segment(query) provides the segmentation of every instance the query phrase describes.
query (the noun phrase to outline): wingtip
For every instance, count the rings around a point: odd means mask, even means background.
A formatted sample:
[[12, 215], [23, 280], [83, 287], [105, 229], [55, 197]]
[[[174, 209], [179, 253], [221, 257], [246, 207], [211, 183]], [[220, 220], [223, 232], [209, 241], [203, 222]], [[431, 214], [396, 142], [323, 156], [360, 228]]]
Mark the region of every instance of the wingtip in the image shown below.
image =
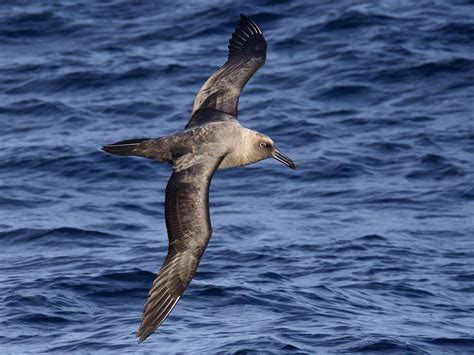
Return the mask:
[[147, 333], [147, 328], [144, 329], [142, 326], [140, 326], [136, 334], [138, 344], [140, 344], [148, 338], [153, 332], [154, 331], [148, 331]]
[[137, 340], [139, 344], [145, 341], [150, 335], [154, 333], [159, 326], [163, 323], [164, 319], [160, 322], [160, 323], [155, 326], [145, 326], [142, 321], [136, 334]]
[[248, 29], [252, 32], [258, 34], [262, 34], [262, 32], [261, 30], [253, 19], [246, 15], [241, 13], [240, 16], [240, 22], [238, 27], [243, 27]]
[[232, 57], [237, 58], [247, 55], [263, 58], [263, 62], [264, 64], [266, 53], [266, 42], [260, 29], [253, 20], [244, 14], [240, 14], [240, 21], [238, 25], [235, 29], [229, 41], [228, 50], [229, 48], [229, 61]]

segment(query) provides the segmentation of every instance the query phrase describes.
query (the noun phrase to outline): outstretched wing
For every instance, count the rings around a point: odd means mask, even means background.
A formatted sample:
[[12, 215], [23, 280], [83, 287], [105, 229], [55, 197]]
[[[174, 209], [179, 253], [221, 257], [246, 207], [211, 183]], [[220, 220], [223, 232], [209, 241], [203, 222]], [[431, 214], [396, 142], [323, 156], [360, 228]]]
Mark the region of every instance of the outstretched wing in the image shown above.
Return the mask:
[[149, 292], [149, 296], [145, 304], [143, 318], [137, 334], [140, 342], [144, 340], [160, 326], [170, 313], [193, 278], [212, 233], [210, 220], [208, 199], [210, 182], [223, 157], [204, 156], [196, 160], [197, 164], [182, 170], [175, 168], [166, 188], [165, 209], [166, 223], [169, 241], [168, 254]]
[[[265, 62], [267, 44], [259, 27], [248, 17], [241, 15], [240, 21], [229, 42], [229, 53], [227, 62], [210, 77], [201, 88], [194, 102], [192, 117], [186, 127], [186, 129], [211, 121], [222, 120], [237, 119], [238, 103], [241, 92], [248, 81], [253, 75]], [[216, 112], [222, 115], [215, 115]]]

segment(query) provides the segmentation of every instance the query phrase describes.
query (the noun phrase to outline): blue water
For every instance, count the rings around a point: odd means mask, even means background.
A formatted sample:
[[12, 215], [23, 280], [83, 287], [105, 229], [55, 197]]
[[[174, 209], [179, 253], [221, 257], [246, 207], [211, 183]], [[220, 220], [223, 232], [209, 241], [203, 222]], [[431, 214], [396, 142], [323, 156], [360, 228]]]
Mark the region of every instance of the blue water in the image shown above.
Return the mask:
[[[178, 352], [182, 353], [249, 352], [471, 353], [474, 349], [474, 4], [470, 1], [295, 1], [134, 1], [15, 1], [0, 3], [0, 109], [1, 139], [0, 162], [0, 352]], [[271, 136], [285, 153], [300, 165], [296, 172], [273, 160], [216, 174], [211, 187], [211, 204], [214, 233], [195, 279], [167, 321], [145, 343], [138, 345], [135, 338], [147, 292], [168, 248], [163, 212], [165, 187], [171, 168], [145, 159], [108, 156], [97, 148], [122, 139], [167, 135], [182, 129], [188, 120], [196, 92], [209, 75], [226, 60], [227, 42], [242, 12], [252, 17], [261, 27], [268, 41], [267, 62], [245, 88], [240, 103], [241, 123]]]

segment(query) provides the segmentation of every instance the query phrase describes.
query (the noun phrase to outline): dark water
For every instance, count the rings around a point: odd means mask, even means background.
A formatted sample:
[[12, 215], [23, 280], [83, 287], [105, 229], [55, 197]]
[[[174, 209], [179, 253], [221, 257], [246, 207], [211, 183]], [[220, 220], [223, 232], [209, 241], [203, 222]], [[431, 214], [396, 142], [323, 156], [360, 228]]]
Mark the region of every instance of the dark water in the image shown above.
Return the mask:
[[[3, 1], [0, 6], [0, 108], [1, 130], [0, 174], [0, 352], [56, 352], [250, 352], [471, 353], [474, 349], [474, 113], [474, 4], [468, 1], [385, 1], [380, 6], [371, 1], [259, 1], [255, 2], [215, 1]], [[195, 94], [207, 77], [226, 60], [227, 41], [242, 12], [254, 17], [269, 41], [267, 64], [251, 80], [240, 101], [240, 117], [242, 124], [270, 135], [301, 167], [295, 172], [272, 160], [244, 168], [218, 172], [212, 184], [211, 198], [214, 235], [196, 277], [169, 319], [147, 342], [137, 346], [135, 337], [145, 297], [168, 247], [163, 215], [164, 188], [170, 173], [169, 167], [144, 160], [109, 156], [96, 149], [103, 144], [134, 137], [166, 135], [183, 128], [189, 117]]]

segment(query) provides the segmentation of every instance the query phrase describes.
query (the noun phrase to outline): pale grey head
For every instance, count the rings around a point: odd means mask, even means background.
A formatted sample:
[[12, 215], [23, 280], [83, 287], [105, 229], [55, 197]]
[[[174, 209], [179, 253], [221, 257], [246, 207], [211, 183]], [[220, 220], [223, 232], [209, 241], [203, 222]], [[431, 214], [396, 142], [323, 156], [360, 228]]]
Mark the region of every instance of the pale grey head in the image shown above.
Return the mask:
[[252, 164], [268, 158], [273, 158], [296, 170], [296, 165], [294, 161], [287, 157], [276, 148], [275, 144], [271, 138], [258, 132], [248, 129], [236, 124], [231, 125], [221, 124], [228, 127], [219, 127], [219, 134], [222, 138], [223, 143], [227, 152], [218, 169], [227, 169]]
[[296, 170], [296, 163], [291, 159], [285, 155], [276, 148], [275, 144], [271, 138], [260, 133], [256, 132], [255, 137], [253, 144], [254, 157], [255, 157], [257, 161], [263, 160], [269, 158], [273, 158], [281, 162], [291, 168]]

